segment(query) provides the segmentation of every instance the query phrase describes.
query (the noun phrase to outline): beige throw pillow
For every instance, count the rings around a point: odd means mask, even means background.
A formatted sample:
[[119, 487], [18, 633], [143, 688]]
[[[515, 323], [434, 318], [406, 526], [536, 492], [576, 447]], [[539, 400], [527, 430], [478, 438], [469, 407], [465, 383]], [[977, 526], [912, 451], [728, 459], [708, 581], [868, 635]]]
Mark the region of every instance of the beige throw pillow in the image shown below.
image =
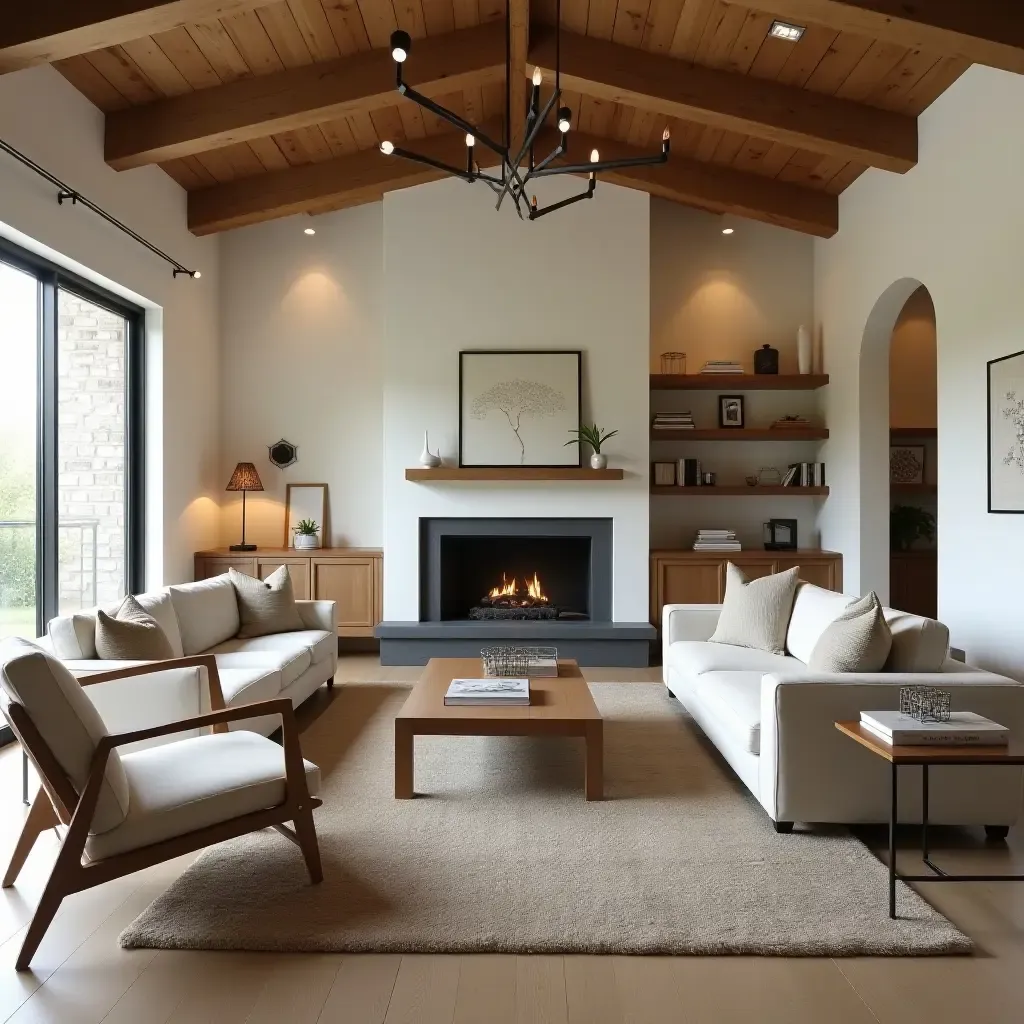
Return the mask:
[[710, 641], [762, 650], [777, 654], [785, 654], [785, 641], [795, 593], [799, 580], [799, 567], [748, 581], [744, 573], [732, 563], [728, 563], [725, 596], [717, 627]]
[[872, 673], [882, 671], [888, 658], [892, 644], [892, 636], [876, 594], [872, 592], [854, 602], [825, 629], [813, 648], [808, 665], [811, 670], [833, 673]]
[[282, 565], [263, 581], [229, 568], [229, 576], [237, 595], [240, 624], [237, 636], [241, 638], [251, 638], [270, 634], [302, 630], [304, 626], [295, 602], [292, 583], [287, 567]]
[[96, 610], [95, 643], [97, 657], [104, 660], [127, 660], [150, 661], [166, 660], [174, 657], [174, 651], [166, 634], [155, 618], [148, 614], [134, 598], [128, 595], [113, 616], [100, 609]]

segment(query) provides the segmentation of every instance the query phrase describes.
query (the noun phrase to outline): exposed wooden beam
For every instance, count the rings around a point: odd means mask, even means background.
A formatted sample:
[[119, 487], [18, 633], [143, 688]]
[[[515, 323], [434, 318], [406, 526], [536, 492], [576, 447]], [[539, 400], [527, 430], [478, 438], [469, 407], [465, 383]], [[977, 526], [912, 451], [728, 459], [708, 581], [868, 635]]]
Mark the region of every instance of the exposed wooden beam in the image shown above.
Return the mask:
[[5, 0], [0, 18], [0, 73], [33, 65], [58, 60], [176, 28], [187, 23], [211, 19], [264, 5], [268, 0]]
[[[607, 181], [646, 192], [652, 195], [717, 213], [728, 213], [826, 238], [838, 231], [838, 197], [827, 193], [718, 165], [672, 155], [666, 164], [602, 171], [597, 182]], [[651, 154], [620, 142], [573, 131], [570, 136], [569, 161], [584, 162], [592, 149], [597, 149], [602, 159], [619, 159]], [[537, 153], [549, 152], [557, 142], [557, 134], [549, 128], [543, 134]]]
[[510, 18], [510, 52], [509, 73], [512, 87], [509, 91], [512, 105], [510, 112], [510, 148], [516, 153], [522, 142], [525, 123], [525, 101], [527, 94], [527, 56], [529, 45], [530, 23], [530, 7], [529, 0], [507, 0]]
[[[108, 163], [118, 170], [169, 160], [358, 113], [366, 113], [406, 102], [396, 91], [395, 65], [387, 48], [335, 60], [246, 79], [109, 114], [106, 121], [105, 156]], [[416, 41], [404, 71], [406, 81], [427, 95], [435, 97], [470, 86], [505, 80], [504, 25], [495, 23]]]
[[[188, 192], [188, 227], [195, 235], [206, 235], [259, 222], [296, 214], [358, 205], [381, 199], [385, 192], [443, 178], [444, 172], [397, 157], [387, 157], [375, 148], [323, 162], [286, 169]], [[464, 164], [466, 150], [463, 134], [448, 133], [415, 142], [415, 151], [455, 166]]]
[[[562, 32], [561, 77], [563, 87], [609, 101], [744, 134], [748, 134], [826, 155], [898, 172], [905, 172], [917, 163], [917, 126], [914, 118], [782, 84], [688, 64], [676, 59], [609, 42]], [[555, 63], [555, 39], [553, 31], [535, 31], [529, 59], [552, 74]]]
[[812, 22], [939, 55], [961, 57], [967, 61], [1024, 74], [1024, 9], [1018, 0], [858, 0], [743, 0], [744, 6], [760, 9], [779, 17], [802, 24]]

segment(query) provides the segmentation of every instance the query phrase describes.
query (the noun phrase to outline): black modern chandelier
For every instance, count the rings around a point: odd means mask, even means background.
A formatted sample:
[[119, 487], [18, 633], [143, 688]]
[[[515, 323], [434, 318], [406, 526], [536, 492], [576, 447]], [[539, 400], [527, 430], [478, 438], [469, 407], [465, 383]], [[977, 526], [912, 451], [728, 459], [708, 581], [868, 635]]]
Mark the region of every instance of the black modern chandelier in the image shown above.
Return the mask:
[[[511, 71], [511, 2], [506, 5], [506, 83], [504, 124], [501, 141], [496, 141], [478, 127], [420, 93], [403, 80], [403, 65], [411, 53], [412, 41], [408, 33], [401, 30], [393, 32], [390, 39], [391, 51], [395, 63], [397, 88], [399, 93], [465, 133], [466, 163], [461, 169], [434, 158], [405, 149], [388, 140], [380, 142], [380, 151], [387, 156], [397, 156], [439, 169], [468, 182], [483, 181], [497, 196], [496, 209], [500, 209], [506, 195], [514, 201], [518, 215], [532, 220], [594, 196], [599, 171], [666, 163], [670, 150], [670, 137], [668, 127], [663, 132], [660, 152], [648, 156], [601, 161], [598, 149], [592, 149], [588, 163], [553, 163], [567, 154], [572, 120], [571, 108], [560, 105], [560, 0], [556, 7], [556, 52], [554, 90], [541, 107], [542, 74], [539, 68], [534, 69], [530, 94], [526, 109], [524, 133], [517, 153], [512, 151], [511, 121], [514, 94], [518, 92]], [[539, 208], [536, 196], [527, 197], [527, 185], [532, 179], [565, 174], [588, 175], [586, 191]], [[547, 156], [536, 160], [535, 144], [542, 128], [557, 105], [556, 124], [559, 135], [557, 144]], [[483, 172], [476, 160], [476, 146], [478, 142], [500, 158], [500, 174]]]

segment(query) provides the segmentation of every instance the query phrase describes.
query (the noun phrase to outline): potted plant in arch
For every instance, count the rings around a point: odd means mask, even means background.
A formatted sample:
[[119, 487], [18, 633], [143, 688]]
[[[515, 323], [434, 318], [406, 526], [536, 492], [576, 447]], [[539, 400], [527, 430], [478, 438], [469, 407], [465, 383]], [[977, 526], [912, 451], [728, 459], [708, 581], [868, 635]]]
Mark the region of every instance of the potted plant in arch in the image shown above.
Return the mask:
[[934, 515], [918, 507], [907, 505], [897, 505], [892, 507], [890, 514], [890, 529], [891, 549], [895, 551], [907, 551], [911, 549], [915, 541], [921, 538], [931, 541], [935, 538], [936, 521]]
[[607, 456], [601, 451], [601, 447], [604, 442], [617, 434], [618, 430], [604, 431], [595, 424], [589, 425], [585, 424], [578, 429], [569, 431], [577, 436], [566, 442], [564, 446], [575, 444], [589, 444], [593, 450], [590, 460], [591, 468], [596, 469], [604, 469], [607, 465]]
[[314, 549], [319, 547], [318, 524], [314, 521], [307, 519], [302, 519], [294, 528], [295, 537], [294, 542], [295, 549]]

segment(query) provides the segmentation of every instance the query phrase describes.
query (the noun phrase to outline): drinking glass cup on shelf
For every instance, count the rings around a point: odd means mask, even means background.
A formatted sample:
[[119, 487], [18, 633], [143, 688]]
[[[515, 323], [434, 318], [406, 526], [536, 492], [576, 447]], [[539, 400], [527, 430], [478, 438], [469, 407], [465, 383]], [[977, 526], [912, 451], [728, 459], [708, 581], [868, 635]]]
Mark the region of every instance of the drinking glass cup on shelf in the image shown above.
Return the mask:
[[661, 369], [663, 374], [670, 375], [685, 375], [686, 371], [686, 352], [666, 352], [661, 354]]

